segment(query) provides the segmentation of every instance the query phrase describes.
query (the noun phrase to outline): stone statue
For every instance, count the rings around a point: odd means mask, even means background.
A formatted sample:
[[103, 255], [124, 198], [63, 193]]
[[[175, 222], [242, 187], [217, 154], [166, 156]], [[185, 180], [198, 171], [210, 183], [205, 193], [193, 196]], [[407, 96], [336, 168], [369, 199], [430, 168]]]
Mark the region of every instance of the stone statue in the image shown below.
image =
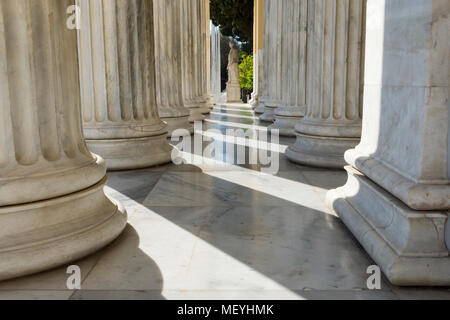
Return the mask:
[[242, 103], [240, 96], [239, 71], [239, 52], [235, 42], [230, 40], [229, 44], [231, 49], [229, 53], [228, 60], [228, 68], [227, 66], [228, 71], [227, 94], [227, 102], [233, 102]]

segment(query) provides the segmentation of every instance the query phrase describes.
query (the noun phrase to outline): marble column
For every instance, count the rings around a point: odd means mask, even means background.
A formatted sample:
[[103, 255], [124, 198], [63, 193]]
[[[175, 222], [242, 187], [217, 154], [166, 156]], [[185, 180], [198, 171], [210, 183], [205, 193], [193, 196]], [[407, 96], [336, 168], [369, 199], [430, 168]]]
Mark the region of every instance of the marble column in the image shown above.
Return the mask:
[[118, 236], [126, 225], [126, 213], [121, 205], [105, 196], [103, 189], [106, 182], [104, 160], [88, 151], [82, 134], [79, 74], [77, 59], [77, 30], [69, 30], [66, 24], [68, 7], [75, 4], [73, 0], [42, 0], [38, 1], [18, 0], [0, 0], [0, 213], [0, 280], [21, 276], [60, 266], [88, 255], [108, 244]]
[[201, 0], [194, 0], [190, 1], [181, 1], [181, 14], [182, 56], [183, 94], [184, 104], [190, 111], [190, 122], [205, 120], [204, 114], [210, 113], [210, 108], [207, 103], [208, 97], [205, 98], [203, 92], [203, 76], [204, 78], [202, 63], [202, 25], [198, 23], [201, 16]]
[[182, 48], [181, 52], [182, 64], [182, 85], [184, 106], [190, 110], [190, 116], [189, 121], [191, 122], [204, 120], [205, 118], [202, 114], [199, 105], [195, 99], [196, 91], [196, 80], [198, 76], [198, 72], [197, 68], [198, 62], [194, 45], [194, 30], [196, 21], [193, 15], [194, 7], [197, 1], [181, 1], [181, 26]]
[[156, 98], [159, 115], [163, 121], [167, 122], [169, 126], [169, 135], [170, 137], [175, 129], [185, 129], [192, 133], [193, 127], [189, 120], [190, 116], [190, 110], [184, 106], [183, 93], [182, 71], [181, 48], [182, 41], [181, 30], [181, 17], [180, 13], [182, 0], [153, 0], [153, 9], [155, 36]]
[[358, 144], [361, 135], [362, 95], [364, 50], [365, 0], [333, 1], [320, 0], [316, 1], [308, 1], [308, 24], [307, 81], [307, 112], [305, 117], [297, 123], [295, 127], [297, 138], [296, 143], [288, 148], [286, 155], [293, 162], [314, 166], [334, 168], [343, 168], [345, 164], [343, 156], [346, 150], [353, 148]]
[[[270, 81], [268, 70], [270, 65], [268, 57], [269, 45], [269, 34], [271, 26], [271, 22], [269, 12], [271, 0], [262, 0], [263, 12], [263, 48], [261, 52], [263, 54], [258, 58], [262, 60], [261, 69], [259, 69], [261, 81], [260, 86], [260, 95], [258, 103], [254, 110], [256, 115], [262, 115], [265, 110], [264, 102], [269, 99], [269, 79]], [[256, 1], [262, 1], [258, 0]]]
[[307, 38], [307, 19], [308, 15], [307, 8], [307, 0], [289, 0], [283, 2], [283, 31], [282, 35], [283, 39], [281, 48], [282, 52], [282, 105], [275, 112], [275, 119], [274, 124], [269, 127], [270, 131], [274, 129], [278, 130], [280, 135], [296, 137], [294, 126], [305, 115], [306, 109], [306, 60]]
[[264, 0], [254, 0], [254, 32], [253, 39], [254, 43], [253, 48], [253, 68], [254, 72], [253, 91], [251, 95], [251, 99], [248, 103], [254, 108], [259, 108], [259, 100], [261, 96], [262, 69], [263, 67], [263, 47], [264, 28], [263, 30], [264, 22]]
[[203, 85], [204, 95], [206, 99], [206, 106], [210, 108], [209, 113], [213, 108], [215, 104], [214, 97], [211, 90], [211, 48], [210, 25], [211, 21], [210, 12], [210, 0], [202, 0], [201, 3], [201, 18], [203, 29], [202, 33], [204, 41], [203, 49], [205, 54], [203, 56], [204, 71], [203, 76]]
[[445, 0], [422, 1], [418, 0], [384, 1], [368, 0], [367, 8], [368, 20], [367, 25], [366, 70], [364, 94], [364, 115], [361, 144], [346, 153], [348, 181], [344, 187], [331, 191], [327, 197], [337, 213], [394, 285], [419, 286], [450, 285], [450, 225], [447, 212], [450, 208], [449, 72], [450, 68], [448, 39], [450, 4]]
[[260, 101], [264, 106], [264, 113], [260, 116], [260, 120], [269, 122], [273, 122], [275, 117], [275, 110], [281, 106], [282, 92], [282, 54], [281, 49], [282, 41], [283, 11], [282, 9], [286, 2], [277, 0], [265, 0], [264, 3], [265, 8], [264, 11], [264, 57], [263, 55], [265, 69], [263, 75], [265, 79], [263, 97], [261, 97]]
[[211, 54], [211, 72], [210, 70], [211, 76], [211, 92], [214, 98], [214, 103], [218, 101], [220, 98], [222, 90], [221, 89], [221, 54], [220, 50], [221, 46], [220, 41], [221, 43], [221, 34], [218, 26], [217, 28], [211, 21]]
[[88, 146], [91, 151], [100, 155], [106, 160], [108, 169], [113, 170], [136, 169], [169, 162], [171, 150], [167, 140], [167, 125], [159, 118], [156, 103], [153, 24], [152, 3], [144, 0], [103, 0], [99, 1], [79, 0], [81, 11], [81, 29], [79, 33], [79, 54], [84, 134]]

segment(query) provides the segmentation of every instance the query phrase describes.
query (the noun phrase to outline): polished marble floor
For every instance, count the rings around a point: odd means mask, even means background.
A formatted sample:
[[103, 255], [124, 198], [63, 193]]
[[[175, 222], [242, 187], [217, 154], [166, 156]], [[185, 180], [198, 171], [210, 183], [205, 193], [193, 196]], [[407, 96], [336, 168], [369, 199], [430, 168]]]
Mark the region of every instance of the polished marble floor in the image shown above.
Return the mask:
[[[279, 143], [256, 144], [256, 149], [269, 150], [279, 169], [275, 173], [264, 169], [269, 165], [250, 162], [250, 149], [245, 147], [247, 164], [241, 164], [236, 152], [231, 152], [230, 143], [221, 135], [228, 129], [240, 129], [266, 133], [268, 123], [260, 123], [248, 105], [224, 105], [216, 107], [206, 121], [195, 129], [198, 136], [213, 139], [224, 149], [217, 148], [213, 159], [200, 153], [193, 157], [186, 151], [182, 156], [186, 163], [181, 165], [170, 164], [150, 169], [109, 173], [109, 181], [106, 192], [123, 203], [128, 211], [129, 223], [124, 233], [110, 246], [74, 264], [80, 266], [82, 278], [81, 290], [66, 290], [67, 266], [39, 274], [0, 283], [0, 299], [450, 299], [450, 288], [397, 288], [382, 280], [381, 290], [367, 290], [367, 267], [374, 264], [340, 220], [324, 203], [326, 191], [345, 184], [345, 172], [298, 166], [287, 161], [283, 153], [293, 139], [280, 138]], [[244, 145], [253, 138], [234, 141], [236, 145]], [[199, 149], [203, 151], [210, 142], [204, 141]]]

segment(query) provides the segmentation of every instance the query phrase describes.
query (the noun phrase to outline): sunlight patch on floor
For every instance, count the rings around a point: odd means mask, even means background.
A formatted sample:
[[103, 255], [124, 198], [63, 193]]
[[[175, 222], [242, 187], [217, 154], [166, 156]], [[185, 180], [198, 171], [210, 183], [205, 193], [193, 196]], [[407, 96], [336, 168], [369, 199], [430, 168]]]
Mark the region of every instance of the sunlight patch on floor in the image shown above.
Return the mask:
[[[299, 295], [217, 248], [192, 233], [187, 231], [153, 211], [113, 189], [106, 186], [105, 191], [108, 195], [117, 199], [126, 199], [129, 216], [129, 222], [139, 235], [139, 249], [154, 261], [162, 273], [163, 280], [162, 295], [168, 299], [177, 299], [187, 292], [193, 297], [208, 294], [210, 299], [221, 298], [245, 298], [251, 292], [255, 299], [273, 298], [286, 299], [303, 299]], [[121, 288], [117, 288], [118, 284], [114, 284], [114, 279], [110, 279], [116, 289], [129, 290], [139, 290], [152, 289], [139, 287], [139, 279], [129, 279], [126, 285]], [[128, 286], [134, 282], [135, 288]], [[100, 290], [105, 288], [85, 288]], [[125, 266], [127, 261], [122, 261]]]

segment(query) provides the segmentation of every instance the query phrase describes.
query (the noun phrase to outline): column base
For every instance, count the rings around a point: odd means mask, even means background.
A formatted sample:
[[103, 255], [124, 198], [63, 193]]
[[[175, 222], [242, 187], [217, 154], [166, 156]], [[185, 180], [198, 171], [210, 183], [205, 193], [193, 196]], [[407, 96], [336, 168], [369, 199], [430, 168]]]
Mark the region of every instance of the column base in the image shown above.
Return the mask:
[[262, 121], [269, 122], [274, 122], [275, 118], [275, 113], [277, 108], [279, 108], [279, 105], [271, 105], [266, 103], [264, 107], [264, 113], [258, 118]]
[[171, 147], [168, 143], [166, 133], [161, 135], [148, 137], [123, 139], [103, 140], [86, 140], [88, 147], [93, 153], [98, 154], [106, 161], [107, 168], [111, 171], [118, 170], [128, 170], [145, 168], [170, 162], [171, 158]]
[[127, 222], [127, 215], [125, 209], [118, 203], [114, 202], [105, 195], [103, 189], [106, 182], [106, 176], [102, 181], [87, 189], [69, 195], [48, 200], [13, 206], [0, 207], [0, 226], [4, 226], [0, 231], [0, 280], [4, 280], [32, 274], [64, 265], [89, 255], [105, 246], [118, 237], [125, 227]]
[[259, 101], [258, 106], [257, 105], [255, 109], [254, 107], [254, 112], [257, 114], [263, 114], [265, 110], [264, 104], [260, 102]]
[[252, 97], [250, 101], [247, 103], [254, 109], [255, 109], [260, 105], [259, 100], [259, 95], [255, 94], [252, 93]]
[[173, 132], [178, 129], [183, 129], [190, 133], [188, 134], [193, 134], [194, 130], [192, 123], [189, 121], [189, 117], [176, 117], [174, 118], [162, 118], [162, 120], [166, 122], [168, 125], [168, 138], [172, 137]]
[[384, 273], [392, 284], [400, 286], [450, 286], [450, 263], [449, 250], [445, 242], [445, 234], [446, 222], [448, 227], [448, 213], [436, 211], [414, 211], [352, 167], [346, 167], [349, 177], [347, 184], [343, 187], [330, 191], [327, 195], [327, 201], [334, 209], [339, 216]]
[[269, 127], [269, 130], [278, 129], [281, 136], [294, 137], [296, 136], [295, 126], [305, 115], [306, 107], [291, 106], [282, 106], [275, 111], [275, 115], [274, 124]]
[[291, 145], [286, 151], [287, 158], [291, 161], [299, 164], [318, 167], [342, 169], [346, 164], [344, 157], [344, 153], [348, 150], [354, 148], [360, 141], [360, 139], [352, 138], [342, 138], [304, 135], [297, 132], [296, 134], [297, 138], [295, 144]]
[[269, 126], [269, 130], [271, 131], [278, 128], [280, 136], [293, 137], [297, 136], [296, 135], [295, 128], [296, 123], [303, 118], [301, 117], [289, 117], [276, 115], [274, 120], [274, 124], [273, 124]]
[[193, 107], [194, 108], [188, 108], [190, 109], [190, 113], [189, 122], [192, 123], [196, 121], [202, 121], [206, 119], [206, 118], [203, 114], [201, 109]]
[[215, 104], [210, 104], [209, 106], [199, 107], [199, 112], [204, 115], [206, 115], [210, 114], [212, 109], [213, 109]]

